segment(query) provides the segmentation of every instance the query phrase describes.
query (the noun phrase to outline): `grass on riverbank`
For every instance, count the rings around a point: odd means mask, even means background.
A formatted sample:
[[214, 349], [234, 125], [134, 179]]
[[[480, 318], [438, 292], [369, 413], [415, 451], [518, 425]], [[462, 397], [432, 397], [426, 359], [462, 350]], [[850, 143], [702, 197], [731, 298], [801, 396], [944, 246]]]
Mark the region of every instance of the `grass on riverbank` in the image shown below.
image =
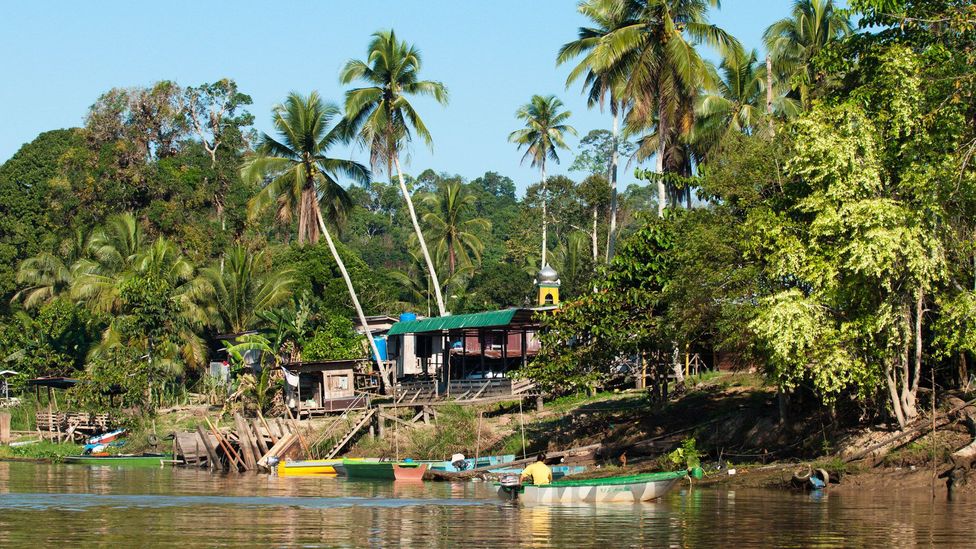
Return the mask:
[[61, 462], [65, 456], [82, 454], [83, 446], [69, 443], [57, 443], [49, 441], [40, 441], [35, 443], [18, 446], [0, 446], [0, 459], [46, 460], [54, 462]]

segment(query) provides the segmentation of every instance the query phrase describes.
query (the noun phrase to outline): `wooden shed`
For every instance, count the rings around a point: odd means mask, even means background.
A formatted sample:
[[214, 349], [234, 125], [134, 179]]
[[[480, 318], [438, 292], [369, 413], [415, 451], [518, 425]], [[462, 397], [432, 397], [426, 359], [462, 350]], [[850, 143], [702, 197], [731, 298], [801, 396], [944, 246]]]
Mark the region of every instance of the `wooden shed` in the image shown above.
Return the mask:
[[[351, 360], [340, 360], [291, 363], [284, 366], [290, 380], [286, 385], [285, 397], [288, 407], [302, 415], [310, 415], [364, 409], [368, 407], [368, 396], [361, 392], [357, 392], [355, 382], [357, 369], [368, 368], [370, 362], [361, 358]], [[297, 375], [297, 385], [291, 383]]]

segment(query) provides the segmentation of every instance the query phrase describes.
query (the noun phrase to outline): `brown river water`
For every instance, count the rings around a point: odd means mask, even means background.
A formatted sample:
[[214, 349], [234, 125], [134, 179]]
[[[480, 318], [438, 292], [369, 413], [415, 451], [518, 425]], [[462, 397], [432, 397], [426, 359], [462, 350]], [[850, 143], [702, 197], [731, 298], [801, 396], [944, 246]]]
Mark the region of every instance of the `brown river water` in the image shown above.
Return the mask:
[[934, 501], [928, 491], [868, 491], [818, 496], [760, 489], [677, 488], [660, 501], [638, 505], [520, 507], [497, 499], [489, 483], [402, 483], [324, 478], [281, 478], [262, 475], [222, 475], [200, 470], [166, 468], [136, 469], [0, 462], [0, 547], [380, 547], [603, 547], [718, 547], [726, 549], [753, 547], [908, 547], [921, 546], [976, 547], [976, 499], [946, 501], [943, 491]]

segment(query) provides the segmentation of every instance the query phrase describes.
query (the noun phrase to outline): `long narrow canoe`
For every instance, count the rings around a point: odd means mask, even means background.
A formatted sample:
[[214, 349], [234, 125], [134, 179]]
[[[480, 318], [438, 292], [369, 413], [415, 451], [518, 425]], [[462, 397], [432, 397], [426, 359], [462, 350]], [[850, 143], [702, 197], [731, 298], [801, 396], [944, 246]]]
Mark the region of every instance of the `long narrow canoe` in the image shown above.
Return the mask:
[[336, 475], [338, 472], [335, 465], [342, 463], [342, 459], [334, 459], [332, 460], [314, 460], [294, 461], [284, 460], [279, 462], [277, 470], [279, 476], [313, 476]]
[[353, 478], [395, 480], [422, 480], [424, 474], [428, 468], [428, 464], [421, 462], [385, 462], [357, 461], [348, 459], [343, 461], [343, 467], [348, 477]]
[[676, 483], [687, 475], [686, 471], [652, 473], [628, 476], [583, 480], [558, 481], [548, 485], [526, 485], [514, 487], [499, 485], [498, 494], [502, 499], [519, 501], [529, 504], [582, 503], [634, 503], [654, 500], [666, 494]]
[[173, 454], [122, 454], [120, 455], [98, 456], [87, 455], [73, 456], [67, 456], [63, 459], [65, 463], [95, 466], [130, 467], [157, 467], [161, 465], [163, 461], [173, 460]]

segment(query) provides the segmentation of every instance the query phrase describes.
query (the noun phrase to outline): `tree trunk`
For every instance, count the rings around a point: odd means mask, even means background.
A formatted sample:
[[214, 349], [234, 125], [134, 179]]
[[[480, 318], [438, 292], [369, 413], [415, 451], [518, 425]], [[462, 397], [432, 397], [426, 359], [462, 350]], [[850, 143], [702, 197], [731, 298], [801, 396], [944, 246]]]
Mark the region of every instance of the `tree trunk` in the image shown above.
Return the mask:
[[398, 177], [400, 188], [408, 208], [412, 223], [420, 245], [432, 282], [439, 313], [439, 317], [447, 315], [438, 277], [424, 237], [419, 224], [412, 200], [405, 184], [400, 165], [398, 156], [394, 156], [394, 163]]
[[621, 106], [614, 110], [612, 126], [612, 139], [611, 154], [608, 179], [610, 184], [611, 196], [609, 218], [608, 240], [606, 252], [606, 263], [610, 261], [614, 254], [616, 237], [618, 200], [617, 195], [618, 150], [619, 117], [620, 111], [623, 107]]
[[664, 180], [664, 168], [665, 138], [666, 130], [664, 120], [664, 107], [659, 98], [659, 114], [657, 131], [659, 141], [656, 154], [656, 164], [658, 176], [657, 184], [658, 198], [658, 211], [659, 217], [663, 217], [667, 204], [666, 188]]
[[769, 119], [769, 126], [771, 135], [775, 136], [775, 131], [773, 117], [773, 88], [772, 65], [771, 55], [767, 53], [766, 60], [766, 106]]
[[359, 320], [369, 344], [374, 358], [377, 362], [387, 393], [392, 386], [394, 382], [376, 345], [351, 279], [326, 226], [322, 218], [320, 209], [316, 208], [315, 213], [319, 227], [326, 240], [327, 244], [345, 282]]
[[307, 241], [313, 244], [317, 243], [320, 235], [318, 226], [316, 223], [316, 216], [319, 209], [314, 185], [310, 180], [302, 191], [301, 200], [299, 207], [299, 219], [298, 234], [299, 244], [302, 245]]
[[453, 242], [449, 241], [448, 245], [449, 265], [450, 274], [453, 275], [456, 270], [456, 257], [455, 248]]
[[911, 310], [906, 307], [904, 312], [905, 330], [905, 339], [902, 356], [901, 395], [902, 409], [906, 421], [910, 421], [918, 415], [916, 400], [918, 378], [917, 365], [914, 369], [910, 354], [910, 348], [913, 338], [909, 336], [913, 331]]
[[592, 232], [592, 256], [595, 268], [599, 256], [598, 245], [597, 231], [598, 227], [598, 209], [595, 205], [593, 209]]
[[906, 422], [902, 409], [894, 373], [894, 364], [889, 364], [886, 369], [885, 374], [886, 383], [889, 391], [890, 402], [891, 404], [900, 428], [904, 429]]
[[542, 201], [542, 235], [541, 268], [544, 268], [547, 264], [547, 204], [548, 198], [547, 193], [546, 174], [545, 159], [544, 155], [541, 165]]

